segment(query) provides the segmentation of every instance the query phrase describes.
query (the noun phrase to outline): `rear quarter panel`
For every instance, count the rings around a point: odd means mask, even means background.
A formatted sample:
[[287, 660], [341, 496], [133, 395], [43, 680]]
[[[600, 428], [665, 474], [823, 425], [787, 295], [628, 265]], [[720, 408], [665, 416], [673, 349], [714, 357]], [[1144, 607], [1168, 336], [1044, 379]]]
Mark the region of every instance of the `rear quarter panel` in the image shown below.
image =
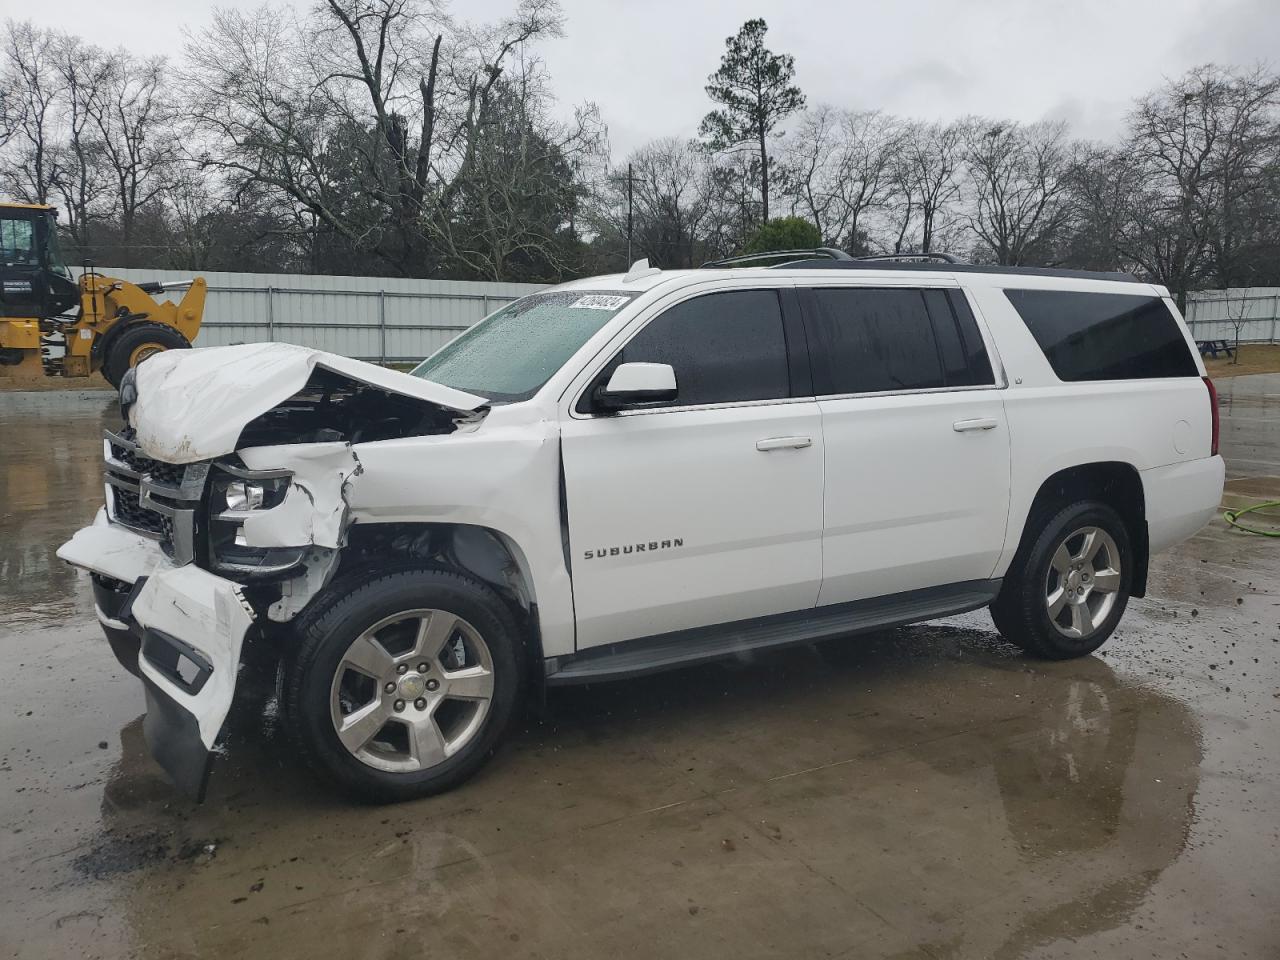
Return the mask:
[[[986, 278], [968, 289], [998, 346], [1010, 382], [1005, 398], [1011, 445], [1010, 510], [1005, 547], [994, 575], [1003, 575], [1018, 546], [1032, 502], [1045, 479], [1064, 469], [1091, 462], [1118, 462], [1132, 465], [1139, 473], [1210, 458], [1211, 410], [1205, 385], [1198, 377], [1078, 382], [1061, 382], [1004, 291], [1005, 287], [1071, 289], [1080, 291], [1163, 295], [1165, 291], [1143, 284], [1117, 284], [1112, 282], [1018, 277], [1014, 283], [1000, 284], [996, 278]], [[1211, 511], [1219, 498], [1202, 485], [1198, 495], [1213, 502], [1194, 509]], [[1199, 371], [1204, 369], [1188, 338]]]

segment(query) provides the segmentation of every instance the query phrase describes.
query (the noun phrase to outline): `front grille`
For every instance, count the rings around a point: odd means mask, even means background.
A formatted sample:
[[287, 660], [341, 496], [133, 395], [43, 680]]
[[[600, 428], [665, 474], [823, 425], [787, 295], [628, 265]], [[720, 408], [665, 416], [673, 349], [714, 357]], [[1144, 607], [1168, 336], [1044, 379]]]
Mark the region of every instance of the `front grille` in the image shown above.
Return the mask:
[[132, 429], [127, 428], [119, 433], [104, 430], [104, 453], [108, 516], [111, 521], [159, 541], [162, 549], [179, 564], [194, 560], [196, 521], [209, 470], [208, 463], [177, 465], [154, 460], [145, 456], [135, 442]]
[[175, 488], [180, 487], [184, 479], [186, 470], [184, 466], [164, 463], [157, 461], [150, 461], [145, 471], [154, 484]]
[[104, 430], [108, 456], [136, 473], [140, 472], [156, 462], [141, 455], [132, 439], [133, 433], [132, 428], [125, 428], [118, 436]]
[[165, 530], [166, 519], [159, 514], [142, 506], [136, 489], [130, 490], [113, 485], [108, 488], [112, 503], [112, 517], [116, 522], [135, 530], [154, 535], [164, 541], [172, 542], [171, 532]]

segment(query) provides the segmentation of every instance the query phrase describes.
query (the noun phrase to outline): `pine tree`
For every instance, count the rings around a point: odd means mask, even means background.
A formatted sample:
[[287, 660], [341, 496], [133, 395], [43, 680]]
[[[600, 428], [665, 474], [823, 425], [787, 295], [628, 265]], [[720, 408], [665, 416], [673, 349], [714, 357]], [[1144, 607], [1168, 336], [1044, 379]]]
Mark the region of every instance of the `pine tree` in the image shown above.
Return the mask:
[[719, 69], [709, 77], [705, 93], [722, 108], [709, 112], [702, 121], [700, 131], [714, 150], [722, 150], [753, 144], [758, 148], [763, 223], [769, 219], [769, 167], [768, 140], [780, 122], [805, 104], [805, 96], [792, 82], [794, 74], [794, 58], [786, 54], [774, 54], [763, 45], [768, 26], [763, 19], [747, 20], [735, 36], [728, 38]]

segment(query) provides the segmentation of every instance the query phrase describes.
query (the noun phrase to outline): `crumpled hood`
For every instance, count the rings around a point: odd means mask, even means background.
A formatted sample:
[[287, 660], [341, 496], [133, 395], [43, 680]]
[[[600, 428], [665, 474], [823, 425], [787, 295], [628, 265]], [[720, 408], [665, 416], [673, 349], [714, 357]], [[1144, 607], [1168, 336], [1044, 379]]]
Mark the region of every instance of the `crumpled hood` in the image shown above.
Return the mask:
[[457, 413], [468, 413], [488, 404], [486, 399], [390, 369], [321, 351], [285, 343], [261, 343], [232, 346], [167, 351], [153, 356], [135, 369], [138, 398], [128, 414], [139, 444], [148, 456], [168, 463], [190, 463], [232, 453], [245, 426], [300, 391], [318, 367], [397, 394], [424, 400]]

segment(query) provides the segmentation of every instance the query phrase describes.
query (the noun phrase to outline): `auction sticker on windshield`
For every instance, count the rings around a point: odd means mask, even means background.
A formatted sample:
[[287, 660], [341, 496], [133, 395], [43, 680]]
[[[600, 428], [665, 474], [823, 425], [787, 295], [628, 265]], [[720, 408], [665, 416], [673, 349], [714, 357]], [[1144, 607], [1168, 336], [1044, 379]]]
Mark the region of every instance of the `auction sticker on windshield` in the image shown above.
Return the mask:
[[607, 310], [614, 311], [625, 305], [630, 298], [626, 296], [612, 295], [584, 295], [570, 304], [570, 308]]

